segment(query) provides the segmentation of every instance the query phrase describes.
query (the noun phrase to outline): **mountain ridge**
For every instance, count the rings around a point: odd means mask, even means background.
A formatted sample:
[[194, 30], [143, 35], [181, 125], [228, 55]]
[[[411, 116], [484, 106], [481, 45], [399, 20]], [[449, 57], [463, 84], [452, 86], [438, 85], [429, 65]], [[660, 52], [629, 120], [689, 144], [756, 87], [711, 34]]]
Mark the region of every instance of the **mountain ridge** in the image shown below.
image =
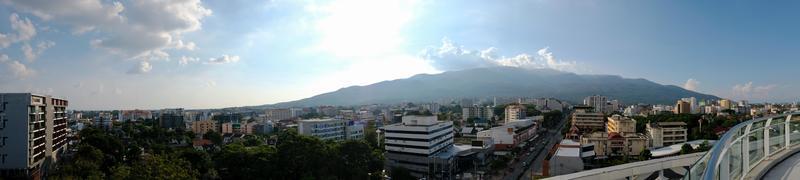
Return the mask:
[[405, 102], [429, 102], [441, 99], [450, 98], [501, 97], [552, 97], [573, 102], [581, 102], [584, 97], [597, 94], [620, 100], [624, 103], [670, 104], [683, 97], [695, 97], [699, 99], [719, 99], [719, 97], [687, 90], [674, 85], [663, 85], [641, 78], [626, 78], [616, 75], [582, 75], [549, 69], [527, 69], [512, 67], [488, 67], [446, 72], [435, 74], [419, 74], [403, 79], [388, 80], [362, 86], [349, 86], [333, 91], [298, 100], [258, 106], [266, 108], [281, 107], [303, 107], [325, 105], [343, 106], [373, 104], [387, 104]]

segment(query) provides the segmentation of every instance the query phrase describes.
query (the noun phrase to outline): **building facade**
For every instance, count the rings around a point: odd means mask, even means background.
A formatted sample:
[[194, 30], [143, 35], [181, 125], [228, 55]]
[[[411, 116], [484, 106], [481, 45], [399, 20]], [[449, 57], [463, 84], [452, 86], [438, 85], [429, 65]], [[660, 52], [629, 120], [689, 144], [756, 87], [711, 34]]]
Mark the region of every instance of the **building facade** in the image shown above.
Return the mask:
[[518, 120], [523, 119], [525, 119], [526, 115], [526, 111], [525, 113], [526, 108], [525, 106], [517, 104], [514, 104], [506, 106], [505, 111], [505, 123], [509, 123], [509, 122]]
[[581, 133], [586, 133], [596, 131], [603, 131], [606, 125], [605, 121], [605, 117], [603, 113], [595, 112], [592, 107], [586, 106], [575, 106], [571, 118], [573, 125], [577, 127]]
[[192, 131], [196, 134], [204, 134], [211, 131], [217, 131], [218, 128], [217, 125], [216, 121], [210, 120], [203, 120], [199, 121], [196, 121], [192, 122]]
[[1, 93], [0, 98], [0, 150], [0, 177], [31, 179], [39, 179], [48, 172], [43, 172], [48, 162], [53, 163], [58, 160], [60, 154], [65, 151], [67, 142], [66, 133], [68, 131], [66, 109], [69, 103], [65, 100], [49, 96], [26, 93]]
[[607, 126], [607, 131], [610, 133], [635, 133], [636, 131], [636, 121], [633, 119], [626, 117], [618, 115], [614, 115], [610, 117], [608, 117]]
[[651, 140], [651, 146], [656, 148], [661, 147], [687, 142], [687, 124], [684, 122], [657, 122], [655, 123], [650, 123], [646, 124], [647, 135]]
[[453, 121], [437, 121], [437, 116], [412, 116], [403, 116], [401, 123], [384, 126], [385, 156], [386, 159], [385, 164], [387, 170], [391, 171], [396, 168], [402, 167], [410, 171], [412, 175], [418, 178], [441, 179], [451, 177], [453, 170], [452, 166], [454, 159], [452, 154], [448, 152], [453, 148], [454, 138]]
[[340, 141], [350, 139], [360, 139], [364, 137], [364, 124], [353, 121], [346, 120], [342, 119], [330, 118], [324, 119], [307, 119], [298, 121], [298, 131], [300, 134], [318, 137], [323, 140], [329, 140]]
[[681, 100], [678, 100], [676, 103], [674, 111], [675, 114], [687, 114], [692, 113], [691, 109], [691, 105], [690, 102], [685, 101]]

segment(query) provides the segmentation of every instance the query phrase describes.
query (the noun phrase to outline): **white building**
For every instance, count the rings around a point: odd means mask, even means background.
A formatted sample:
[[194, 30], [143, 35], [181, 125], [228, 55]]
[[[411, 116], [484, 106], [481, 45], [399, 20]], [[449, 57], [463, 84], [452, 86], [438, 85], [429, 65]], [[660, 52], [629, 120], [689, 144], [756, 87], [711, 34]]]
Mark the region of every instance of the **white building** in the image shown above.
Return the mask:
[[531, 119], [523, 119], [504, 124], [503, 126], [494, 127], [488, 130], [481, 131], [477, 133], [477, 138], [491, 138], [495, 146], [495, 151], [511, 151], [515, 147], [534, 137], [537, 130], [537, 126], [535, 121]]
[[650, 123], [646, 124], [647, 135], [651, 142], [651, 146], [655, 148], [673, 145], [674, 144], [683, 143], [687, 141], [687, 124], [683, 122], [657, 122], [655, 123]]
[[319, 138], [323, 140], [330, 140], [339, 141], [349, 139], [360, 139], [364, 137], [364, 125], [353, 121], [348, 121], [341, 119], [326, 118], [328, 119], [307, 119], [298, 121], [298, 131], [300, 134], [314, 136]]
[[411, 115], [402, 117], [402, 123], [388, 125], [383, 127], [384, 131], [386, 166], [390, 172], [393, 168], [402, 167], [409, 170], [411, 174], [419, 178], [428, 177], [449, 177], [448, 173], [452, 173], [453, 155], [449, 150], [453, 147], [454, 139], [453, 121], [437, 121], [437, 116], [417, 116]]
[[577, 142], [571, 140], [565, 139], [558, 144], [557, 149], [549, 161], [549, 176], [555, 176], [574, 173], [579, 172], [584, 170], [584, 165], [582, 157], [582, 151], [581, 144]]
[[607, 101], [607, 97], [598, 95], [593, 95], [595, 96], [589, 96], [584, 99], [584, 105], [590, 106], [594, 108], [596, 112], [604, 112], [606, 109], [605, 104], [606, 106]]
[[67, 101], [49, 96], [26, 93], [0, 93], [0, 137], [0, 176], [12, 179], [20, 178], [25, 179], [42, 179], [42, 172], [48, 162], [54, 163], [59, 159], [59, 155], [65, 151], [68, 140], [66, 135], [69, 130], [66, 113]]

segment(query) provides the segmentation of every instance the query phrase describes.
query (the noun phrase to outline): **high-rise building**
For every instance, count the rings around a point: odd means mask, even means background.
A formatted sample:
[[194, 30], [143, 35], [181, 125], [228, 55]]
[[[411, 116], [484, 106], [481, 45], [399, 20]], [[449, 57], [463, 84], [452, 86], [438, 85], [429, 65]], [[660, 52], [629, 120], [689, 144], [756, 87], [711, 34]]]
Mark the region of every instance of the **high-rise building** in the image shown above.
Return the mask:
[[26, 93], [0, 93], [0, 138], [0, 177], [5, 177], [31, 179], [39, 179], [48, 172], [42, 172], [47, 169], [48, 163], [53, 163], [59, 159], [59, 155], [65, 151], [67, 142], [66, 133], [68, 131], [66, 109], [69, 103], [65, 100], [49, 96]]
[[265, 110], [266, 118], [269, 120], [273, 120], [277, 121], [286, 120], [293, 118], [291, 109], [285, 108], [283, 109], [269, 109]]
[[161, 110], [161, 112], [159, 118], [159, 125], [164, 128], [171, 129], [185, 129], [186, 125], [184, 120], [183, 109], [179, 108], [180, 109], [167, 109]]
[[584, 105], [590, 106], [594, 108], [595, 110], [595, 112], [604, 112], [606, 109], [605, 104], [606, 106], [607, 101], [607, 97], [598, 95], [593, 95], [595, 96], [589, 96], [584, 99]]
[[571, 118], [572, 120], [572, 124], [578, 128], [581, 133], [586, 133], [596, 131], [603, 131], [606, 125], [605, 122], [605, 117], [603, 113], [595, 112], [593, 107], [588, 106], [573, 106], [574, 111]]
[[518, 120], [523, 119], [525, 119], [526, 115], [526, 111], [525, 113], [526, 108], [525, 106], [517, 104], [514, 104], [506, 106], [505, 111], [505, 123], [509, 123], [509, 122]]
[[676, 114], [687, 114], [691, 113], [691, 105], [689, 102], [681, 100], [678, 100], [675, 107], [674, 112]]
[[429, 177], [432, 179], [445, 179], [450, 178], [453, 172], [454, 157], [453, 148], [454, 138], [453, 121], [437, 121], [437, 116], [411, 116], [403, 116], [401, 123], [384, 126], [385, 134], [384, 138], [385, 142], [385, 160], [386, 169], [391, 171], [398, 167], [402, 167], [410, 171], [412, 175], [418, 178]]
[[607, 131], [610, 133], [635, 133], [636, 131], [636, 121], [633, 119], [615, 114], [614, 116], [608, 117], [607, 126]]

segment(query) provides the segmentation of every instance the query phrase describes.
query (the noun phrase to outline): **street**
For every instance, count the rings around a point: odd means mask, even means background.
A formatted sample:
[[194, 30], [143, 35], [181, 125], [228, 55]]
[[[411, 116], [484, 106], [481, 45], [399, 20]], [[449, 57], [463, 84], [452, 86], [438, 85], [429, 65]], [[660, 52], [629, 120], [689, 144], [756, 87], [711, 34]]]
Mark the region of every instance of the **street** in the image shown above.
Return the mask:
[[555, 144], [560, 142], [563, 137], [561, 135], [561, 131], [569, 118], [568, 113], [565, 113], [562, 121], [558, 124], [557, 129], [550, 129], [539, 133], [539, 136], [528, 141], [528, 143], [534, 143], [529, 147], [533, 147], [533, 151], [529, 151], [530, 148], [526, 148], [518, 155], [522, 156], [519, 161], [514, 162], [509, 168], [513, 168], [511, 173], [505, 175], [502, 179], [505, 180], [517, 180], [523, 177], [530, 179], [532, 176], [532, 171], [540, 172], [542, 167], [542, 163], [547, 155], [548, 152]]

